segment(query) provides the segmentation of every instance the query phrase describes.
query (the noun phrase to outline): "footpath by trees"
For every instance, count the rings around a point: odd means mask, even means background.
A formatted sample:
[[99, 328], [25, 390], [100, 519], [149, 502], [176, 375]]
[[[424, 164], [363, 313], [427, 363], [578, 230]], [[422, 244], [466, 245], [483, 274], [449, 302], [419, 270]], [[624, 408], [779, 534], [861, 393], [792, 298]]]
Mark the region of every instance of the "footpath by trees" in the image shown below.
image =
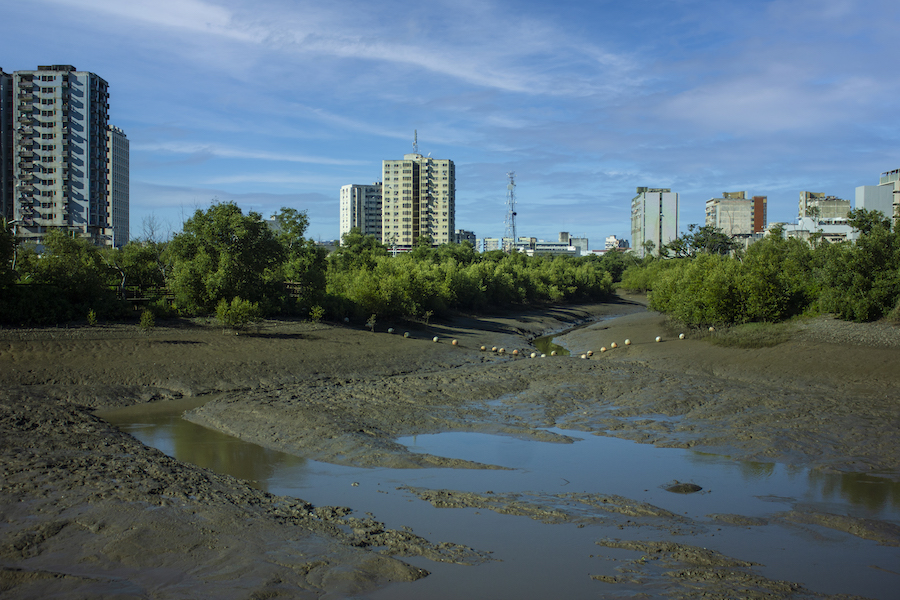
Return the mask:
[[324, 249], [305, 237], [308, 221], [306, 213], [283, 207], [274, 217], [274, 227], [253, 211], [245, 214], [234, 203], [217, 203], [198, 211], [184, 223], [183, 231], [167, 242], [150, 239], [135, 241], [122, 248], [98, 248], [58, 230], [48, 233], [41, 255], [32, 247], [17, 247], [7, 227], [0, 234], [0, 322], [12, 324], [52, 324], [72, 321], [137, 318], [146, 309], [158, 316], [220, 315], [218, 317], [289, 315], [317, 318], [419, 318], [450, 310], [477, 310], [529, 303], [601, 300], [612, 291], [613, 282], [624, 270], [623, 257], [536, 257], [498, 252], [479, 254], [468, 244], [435, 247], [424, 237], [413, 251], [392, 257], [384, 244], [355, 230], [346, 235], [341, 246], [329, 256]]

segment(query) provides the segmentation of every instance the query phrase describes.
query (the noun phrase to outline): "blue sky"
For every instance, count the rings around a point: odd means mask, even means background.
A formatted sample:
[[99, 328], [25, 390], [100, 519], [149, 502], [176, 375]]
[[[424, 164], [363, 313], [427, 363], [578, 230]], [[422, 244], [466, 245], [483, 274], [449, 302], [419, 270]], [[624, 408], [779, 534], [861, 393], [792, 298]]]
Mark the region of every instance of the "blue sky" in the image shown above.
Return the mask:
[[601, 248], [607, 234], [630, 239], [630, 202], [637, 186], [668, 187], [680, 194], [680, 224], [702, 223], [705, 200], [740, 189], [769, 197], [769, 221], [794, 221], [801, 189], [853, 199], [855, 186], [877, 184], [880, 173], [900, 167], [899, 3], [894, 0], [720, 0], [546, 1], [434, 0], [427, 3], [281, 0], [0, 0], [0, 65], [6, 72], [63, 63], [98, 74], [110, 83], [110, 122], [124, 129], [131, 143], [131, 232], [139, 237], [149, 216], [173, 234], [195, 210], [226, 199], [268, 217], [282, 205], [308, 211], [310, 236], [324, 240], [337, 238], [340, 186], [379, 180], [381, 161], [412, 152], [413, 131], [417, 129], [420, 153], [454, 160], [457, 170], [457, 227], [472, 230], [480, 237], [503, 235], [507, 172], [516, 171], [519, 234], [554, 240], [560, 230], [590, 237], [591, 248]]

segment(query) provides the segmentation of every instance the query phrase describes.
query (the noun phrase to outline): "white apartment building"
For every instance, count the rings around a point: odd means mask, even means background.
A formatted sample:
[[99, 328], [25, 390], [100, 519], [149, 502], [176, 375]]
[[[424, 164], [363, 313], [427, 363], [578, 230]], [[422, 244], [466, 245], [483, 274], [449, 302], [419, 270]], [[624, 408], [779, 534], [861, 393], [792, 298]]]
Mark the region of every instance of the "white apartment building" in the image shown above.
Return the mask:
[[900, 223], [900, 169], [896, 169], [881, 174], [879, 185], [875, 186], [858, 186], [855, 191], [855, 203], [857, 209], [876, 210], [881, 212], [887, 217], [892, 219], [893, 226], [897, 228]]
[[631, 229], [633, 250], [639, 257], [643, 257], [646, 252], [644, 245], [648, 241], [653, 243], [653, 252], [658, 253], [660, 247], [677, 238], [678, 234], [678, 193], [673, 193], [669, 188], [659, 188], [637, 187], [637, 196], [632, 199], [632, 224]]
[[343, 186], [340, 191], [340, 239], [353, 228], [359, 228], [363, 235], [374, 235], [382, 242], [382, 182], [376, 182], [370, 185], [363, 185], [353, 184]]
[[413, 247], [421, 236], [430, 235], [433, 245], [453, 243], [455, 239], [455, 167], [453, 161], [445, 159], [435, 159], [417, 153], [405, 154], [402, 160], [386, 160], [382, 161], [383, 187], [382, 212], [382, 242], [402, 249]]
[[121, 247], [129, 243], [130, 209], [130, 183], [129, 179], [130, 167], [130, 144], [123, 130], [110, 125], [108, 139], [108, 170], [109, 174], [108, 185], [108, 211], [111, 221], [110, 233], [111, 237], [110, 242], [112, 246]]
[[52, 228], [64, 228], [97, 244], [110, 244], [110, 226], [108, 166], [108, 83], [96, 74], [77, 70], [69, 65], [39, 66], [36, 71], [14, 71], [12, 78], [13, 107], [12, 166], [14, 184], [12, 217], [16, 222], [17, 236], [26, 241], [41, 242], [45, 233]]

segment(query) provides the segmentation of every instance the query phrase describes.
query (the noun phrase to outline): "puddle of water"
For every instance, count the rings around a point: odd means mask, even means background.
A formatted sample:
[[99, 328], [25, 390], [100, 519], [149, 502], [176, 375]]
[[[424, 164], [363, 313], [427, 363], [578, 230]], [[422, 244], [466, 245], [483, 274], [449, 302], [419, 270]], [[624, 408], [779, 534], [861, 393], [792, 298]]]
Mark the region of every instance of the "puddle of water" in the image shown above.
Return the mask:
[[549, 356], [555, 351], [557, 355], [568, 356], [570, 353], [568, 349], [563, 346], [553, 343], [553, 339], [560, 334], [553, 334], [553, 335], [536, 338], [532, 341], [532, 345], [540, 352]]
[[[431, 576], [411, 584], [398, 584], [366, 596], [373, 599], [488, 597], [499, 598], [591, 597], [614, 591], [588, 575], [615, 575], [618, 563], [601, 557], [619, 556], [594, 544], [598, 539], [673, 539], [669, 531], [643, 527], [548, 525], [521, 516], [501, 515], [486, 509], [438, 509], [397, 487], [406, 486], [476, 492], [559, 494], [573, 492], [614, 494], [650, 504], [696, 520], [698, 533], [677, 536], [677, 542], [715, 549], [726, 555], [766, 565], [756, 570], [771, 579], [795, 581], [817, 592], [855, 594], [884, 599], [895, 597], [900, 550], [821, 528], [776, 525], [748, 528], [720, 524], [706, 516], [718, 512], [770, 518], [799, 504], [825, 512], [900, 522], [900, 484], [869, 475], [824, 474], [772, 463], [737, 462], [718, 455], [638, 444], [631, 441], [557, 429], [548, 431], [580, 439], [571, 444], [554, 444], [479, 433], [455, 432], [400, 438], [412, 451], [501, 465], [515, 470], [369, 469], [331, 465], [268, 450], [182, 420], [179, 414], [199, 403], [193, 400], [131, 408], [100, 415], [142, 441], [183, 461], [198, 464], [251, 481], [273, 494], [295, 496], [317, 505], [341, 505], [372, 514], [391, 528], [406, 526], [432, 541], [448, 541], [491, 551], [499, 561], [474, 567], [433, 563], [420, 558], [405, 559], [432, 572]], [[704, 491], [687, 495], [669, 493], [662, 488], [674, 480], [697, 483]], [[638, 558], [625, 552], [623, 559]]]

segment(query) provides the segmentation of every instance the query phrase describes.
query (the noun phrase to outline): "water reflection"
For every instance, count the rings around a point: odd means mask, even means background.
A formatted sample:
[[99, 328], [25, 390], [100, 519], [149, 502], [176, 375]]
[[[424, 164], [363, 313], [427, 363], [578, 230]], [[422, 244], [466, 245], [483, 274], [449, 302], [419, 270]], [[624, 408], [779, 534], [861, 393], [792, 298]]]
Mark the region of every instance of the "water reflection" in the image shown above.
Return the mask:
[[307, 462], [304, 458], [268, 449], [193, 423], [180, 418], [183, 412], [198, 405], [196, 399], [185, 402], [161, 403], [152, 407], [139, 407], [102, 414], [100, 416], [149, 446], [154, 447], [179, 460], [197, 465], [219, 473], [227, 474], [247, 481], [251, 486], [268, 492], [269, 483], [276, 471], [289, 469], [298, 473]]
[[839, 499], [857, 505], [864, 506], [871, 511], [878, 512], [888, 508], [900, 509], [900, 483], [883, 478], [864, 473], [831, 474], [814, 471], [809, 471], [809, 486], [817, 489], [819, 494], [825, 499], [832, 500]]
[[559, 334], [553, 334], [555, 335], [541, 337], [534, 339], [532, 343], [540, 352], [549, 356], [554, 350], [559, 355], [567, 356], [570, 354], [569, 350], [562, 346], [553, 343], [553, 339]]

